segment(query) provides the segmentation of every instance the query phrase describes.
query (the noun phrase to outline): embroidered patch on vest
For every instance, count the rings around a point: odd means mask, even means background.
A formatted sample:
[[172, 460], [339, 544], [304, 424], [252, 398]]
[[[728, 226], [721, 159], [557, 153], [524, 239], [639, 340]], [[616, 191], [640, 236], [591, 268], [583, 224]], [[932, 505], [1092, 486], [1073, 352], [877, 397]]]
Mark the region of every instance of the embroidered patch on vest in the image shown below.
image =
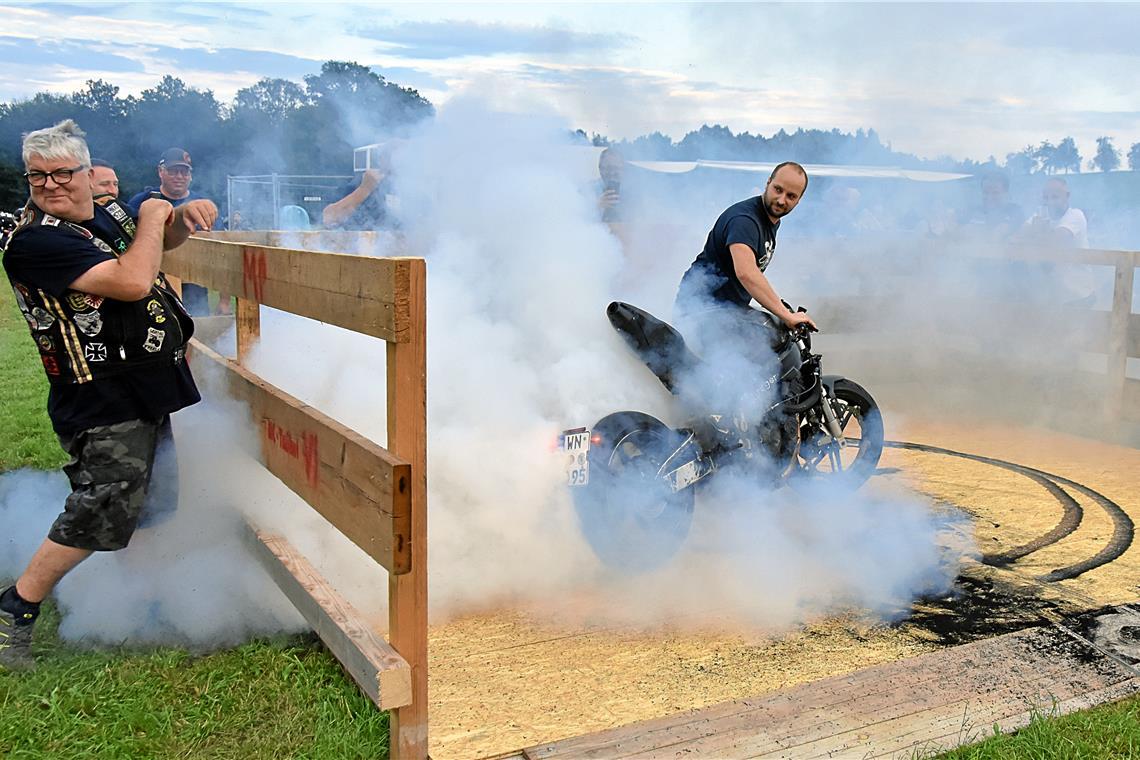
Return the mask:
[[144, 350], [153, 353], [158, 352], [161, 348], [166, 333], [161, 330], [152, 327], [147, 330], [147, 338], [143, 345]]
[[92, 312], [76, 313], [73, 318], [79, 330], [89, 337], [92, 337], [99, 334], [103, 327], [103, 320], [101, 314], [97, 311], [90, 311]]

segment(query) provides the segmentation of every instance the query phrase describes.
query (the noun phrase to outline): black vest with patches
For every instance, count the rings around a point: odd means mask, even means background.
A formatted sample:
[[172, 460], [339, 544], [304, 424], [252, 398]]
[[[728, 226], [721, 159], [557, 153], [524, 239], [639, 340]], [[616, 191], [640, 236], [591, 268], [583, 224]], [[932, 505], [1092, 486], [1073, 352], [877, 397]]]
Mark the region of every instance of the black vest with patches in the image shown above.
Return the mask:
[[[184, 361], [186, 344], [193, 333], [193, 321], [160, 271], [147, 297], [133, 302], [121, 301], [69, 289], [58, 298], [40, 289], [10, 277], [17, 303], [29, 326], [50, 383], [60, 385], [89, 382], [143, 367]], [[117, 258], [122, 253], [82, 226], [51, 216], [29, 203], [18, 227], [9, 236], [7, 243], [22, 235], [34, 235], [41, 225], [53, 226], [69, 232]], [[111, 200], [102, 207], [114, 220], [120, 231], [123, 251], [135, 237], [135, 223], [120, 204]]]

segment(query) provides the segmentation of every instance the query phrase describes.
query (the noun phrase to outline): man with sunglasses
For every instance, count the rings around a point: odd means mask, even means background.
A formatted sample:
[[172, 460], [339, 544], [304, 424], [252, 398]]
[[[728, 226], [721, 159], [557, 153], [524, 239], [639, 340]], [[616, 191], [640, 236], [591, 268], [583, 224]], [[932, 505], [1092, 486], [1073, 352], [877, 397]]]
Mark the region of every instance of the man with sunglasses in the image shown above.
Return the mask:
[[[203, 197], [189, 190], [192, 179], [192, 166], [190, 154], [181, 148], [172, 147], [162, 153], [157, 168], [160, 183], [157, 188], [149, 186], [129, 200], [127, 205], [137, 213], [142, 202], [148, 198], [159, 197], [176, 207], [188, 201]], [[209, 313], [207, 288], [191, 283], [184, 283], [182, 291], [182, 300], [190, 314], [197, 316], [203, 316]]]
[[73, 489], [50, 531], [14, 585], [0, 590], [0, 669], [25, 669], [35, 666], [31, 651], [32, 629], [42, 601], [67, 573], [95, 551], [116, 551], [127, 546], [141, 518], [150, 515], [151, 498], [166, 485], [155, 454], [170, 437], [169, 414], [201, 400], [184, 355], [194, 325], [160, 271], [162, 253], [183, 243], [194, 229], [211, 229], [218, 215], [214, 204], [204, 199], [186, 201], [177, 210], [165, 199], [142, 200], [137, 215], [115, 201], [94, 203], [90, 155], [81, 130], [71, 119], [25, 135], [22, 151], [30, 197], [17, 228], [2, 241], [3, 264], [49, 380], [48, 416], [70, 461], [63, 467]]

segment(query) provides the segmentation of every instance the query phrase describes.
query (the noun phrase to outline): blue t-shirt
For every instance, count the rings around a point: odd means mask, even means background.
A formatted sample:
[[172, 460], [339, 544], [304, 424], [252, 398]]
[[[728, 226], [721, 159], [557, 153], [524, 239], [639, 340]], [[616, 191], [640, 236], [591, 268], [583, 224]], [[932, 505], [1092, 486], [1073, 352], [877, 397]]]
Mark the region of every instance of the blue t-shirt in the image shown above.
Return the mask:
[[704, 248], [683, 276], [677, 298], [678, 308], [683, 311], [706, 305], [731, 304], [747, 307], [752, 298], [737, 276], [729, 248], [732, 244], [741, 243], [747, 245], [754, 253], [757, 265], [762, 272], [767, 268], [775, 251], [779, 222], [773, 223], [764, 209], [761, 195], [731, 205], [720, 215], [709, 234]]
[[168, 201], [172, 206], [177, 207], [185, 203], [190, 200], [199, 199], [204, 197], [192, 191], [184, 198], [174, 199], [168, 197], [161, 193], [160, 187], [147, 187], [141, 192], [131, 197], [127, 204], [131, 211], [137, 216], [142, 202], [150, 197], [154, 193], [158, 193], [161, 199]]
[[[49, 386], [48, 413], [57, 434], [70, 434], [93, 427], [136, 419], [155, 419], [195, 403], [201, 399], [186, 361], [175, 364], [143, 367], [89, 382]], [[4, 252], [3, 265], [10, 278], [32, 288], [38, 288], [55, 297], [61, 297], [74, 281], [92, 267], [113, 257], [62, 224], [55, 226], [37, 224], [13, 236]], [[93, 218], [79, 224], [117, 251], [125, 251], [128, 244], [122, 231], [106, 209], [95, 204]]]

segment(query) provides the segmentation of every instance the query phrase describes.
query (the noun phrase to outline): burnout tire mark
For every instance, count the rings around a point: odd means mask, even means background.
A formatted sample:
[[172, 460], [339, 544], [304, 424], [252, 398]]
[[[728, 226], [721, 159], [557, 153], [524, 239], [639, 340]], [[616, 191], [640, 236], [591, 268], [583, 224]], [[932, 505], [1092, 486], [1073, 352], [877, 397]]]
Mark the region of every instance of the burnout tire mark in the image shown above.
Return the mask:
[[1093, 556], [1080, 562], [1053, 570], [1038, 579], [1047, 582], [1054, 582], [1073, 578], [1118, 559], [1131, 546], [1134, 536], [1134, 522], [1119, 505], [1093, 489], [1069, 479], [1030, 467], [988, 457], [970, 454], [928, 445], [896, 441], [884, 441], [884, 447], [910, 450], [957, 457], [998, 467], [1023, 475], [1047, 489], [1062, 505], [1064, 513], [1060, 522], [1049, 532], [1026, 544], [995, 555], [983, 555], [982, 562], [988, 565], [1005, 566], [1031, 553], [1057, 542], [1074, 532], [1081, 523], [1083, 511], [1078, 502], [1060, 486], [1067, 486], [1090, 498], [1103, 508], [1113, 522], [1113, 534], [1107, 545]]

